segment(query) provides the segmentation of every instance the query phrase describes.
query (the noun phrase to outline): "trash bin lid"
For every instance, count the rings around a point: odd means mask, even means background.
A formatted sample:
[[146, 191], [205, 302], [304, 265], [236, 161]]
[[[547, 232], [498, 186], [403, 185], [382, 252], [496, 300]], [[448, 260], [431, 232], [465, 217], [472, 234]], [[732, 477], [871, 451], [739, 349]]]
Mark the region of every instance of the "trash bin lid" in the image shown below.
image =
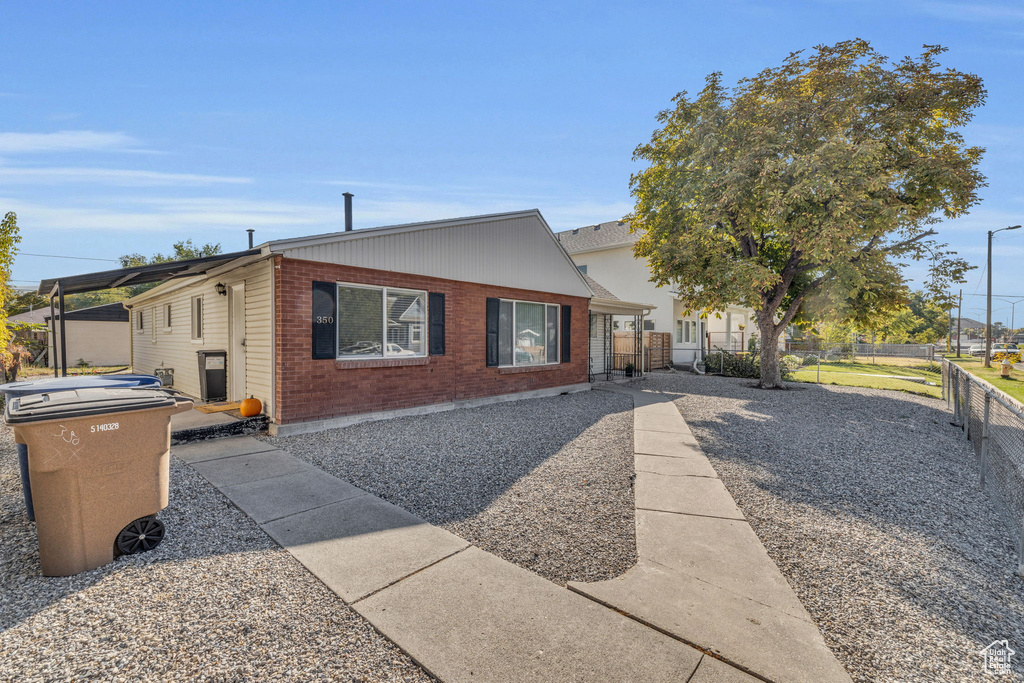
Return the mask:
[[120, 387], [149, 386], [158, 387], [162, 384], [160, 379], [153, 375], [135, 374], [113, 374], [107, 375], [49, 378], [21, 381], [0, 385], [0, 392], [8, 398], [32, 394], [97, 387]]
[[17, 424], [57, 419], [67, 419], [85, 416], [173, 406], [176, 402], [173, 395], [160, 389], [144, 389], [125, 387], [106, 387], [50, 392], [16, 397], [7, 402], [5, 417], [8, 423]]

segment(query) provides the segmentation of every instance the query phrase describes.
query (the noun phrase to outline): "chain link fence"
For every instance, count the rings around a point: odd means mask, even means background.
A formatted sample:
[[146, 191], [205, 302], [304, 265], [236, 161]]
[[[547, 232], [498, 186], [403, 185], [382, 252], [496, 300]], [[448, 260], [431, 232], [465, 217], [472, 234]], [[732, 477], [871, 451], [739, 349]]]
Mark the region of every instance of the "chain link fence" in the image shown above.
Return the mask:
[[942, 365], [944, 397], [953, 413], [953, 423], [962, 428], [978, 460], [980, 475], [979, 485], [993, 501], [1016, 540], [1018, 555], [1017, 574], [1024, 578], [1024, 411], [1003, 393], [948, 360], [943, 359]]
[[787, 342], [780, 352], [780, 361], [789, 381], [864, 387], [904, 391], [941, 398], [942, 377], [940, 362], [936, 359], [934, 345], [845, 343]]

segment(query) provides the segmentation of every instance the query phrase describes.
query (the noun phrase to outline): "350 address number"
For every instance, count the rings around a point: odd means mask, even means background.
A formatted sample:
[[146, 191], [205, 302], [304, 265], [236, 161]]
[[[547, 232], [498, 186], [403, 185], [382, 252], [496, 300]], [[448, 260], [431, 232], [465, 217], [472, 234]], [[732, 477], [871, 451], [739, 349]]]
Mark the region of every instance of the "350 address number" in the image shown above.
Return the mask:
[[318, 324], [333, 324], [334, 320], [333, 316], [316, 316], [314, 321]]

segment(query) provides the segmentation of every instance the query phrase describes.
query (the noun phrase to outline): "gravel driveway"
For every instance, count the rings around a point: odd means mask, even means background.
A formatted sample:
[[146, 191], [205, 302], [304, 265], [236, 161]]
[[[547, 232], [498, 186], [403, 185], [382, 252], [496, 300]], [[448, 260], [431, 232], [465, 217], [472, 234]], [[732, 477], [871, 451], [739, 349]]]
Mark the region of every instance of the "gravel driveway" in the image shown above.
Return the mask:
[[[856, 681], [956, 681], [996, 679], [983, 673], [980, 650], [995, 640], [1008, 638], [1012, 649], [1024, 653], [1024, 580], [1016, 577], [1013, 538], [977, 486], [978, 468], [961, 432], [948, 424], [950, 417], [941, 401], [904, 393], [850, 387], [804, 386], [788, 391], [764, 391], [750, 387], [750, 381], [706, 376], [653, 374], [643, 388], [677, 394], [677, 406], [761, 540], [823, 632], [827, 642]], [[1014, 660], [1016, 674], [1024, 678], [1024, 654]]]
[[593, 391], [546, 398], [522, 400], [483, 407], [366, 423], [320, 433], [275, 439], [273, 443], [325, 470], [414, 513], [488, 551], [558, 583], [601, 580], [621, 574], [636, 562], [633, 484], [632, 399], [618, 394]]
[[427, 681], [431, 678], [310, 574], [189, 467], [171, 459], [171, 505], [160, 514], [168, 529], [168, 538], [153, 552], [118, 559], [111, 565], [73, 577], [49, 578], [40, 576], [34, 526], [25, 518], [16, 458], [10, 431], [0, 426], [0, 681], [102, 680], [308, 680]]

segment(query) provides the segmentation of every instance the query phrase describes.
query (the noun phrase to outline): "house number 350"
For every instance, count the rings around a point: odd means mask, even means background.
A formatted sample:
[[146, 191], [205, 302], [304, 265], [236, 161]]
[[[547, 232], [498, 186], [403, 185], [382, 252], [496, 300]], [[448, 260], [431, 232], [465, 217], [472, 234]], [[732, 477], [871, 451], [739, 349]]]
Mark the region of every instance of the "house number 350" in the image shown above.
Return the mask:
[[335, 321], [332, 316], [316, 316], [315, 321], [318, 324], [331, 324]]

